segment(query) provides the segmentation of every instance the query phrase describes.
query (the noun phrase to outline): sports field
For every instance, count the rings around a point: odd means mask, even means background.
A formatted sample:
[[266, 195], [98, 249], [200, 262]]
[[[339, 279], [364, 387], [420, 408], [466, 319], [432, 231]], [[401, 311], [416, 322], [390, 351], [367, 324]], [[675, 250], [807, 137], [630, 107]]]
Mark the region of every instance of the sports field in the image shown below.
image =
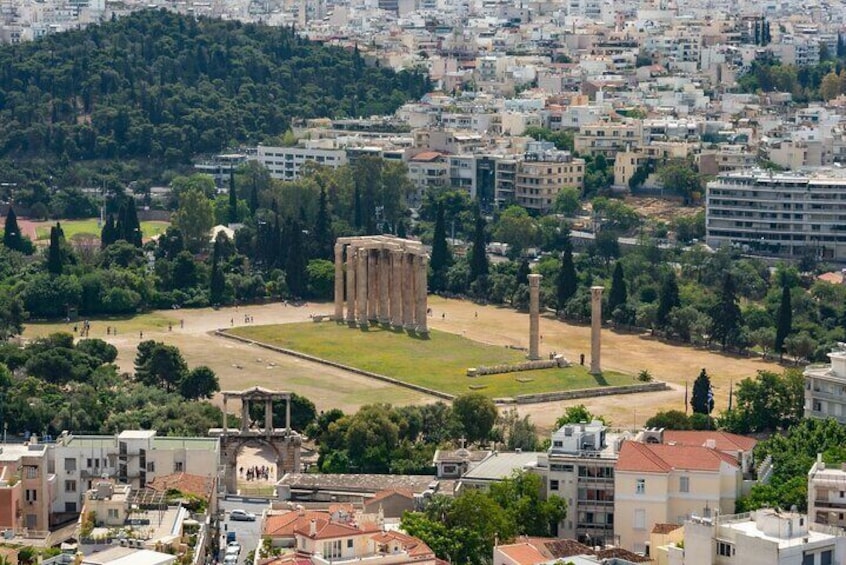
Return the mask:
[[599, 377], [591, 376], [585, 367], [579, 366], [488, 375], [470, 378], [465, 375], [468, 367], [525, 362], [525, 352], [504, 347], [479, 343], [458, 335], [435, 330], [431, 331], [428, 339], [413, 337], [403, 332], [372, 326], [365, 330], [331, 322], [313, 323], [314, 322], [233, 328], [230, 333], [256, 341], [289, 349], [391, 377], [401, 381], [454, 395], [470, 392], [478, 392], [494, 398], [513, 397], [522, 394], [589, 388], [600, 386], [633, 384], [633, 377], [610, 371]]
[[[99, 220], [95, 218], [93, 219], [77, 220], [60, 220], [61, 225], [66, 239], [71, 239], [75, 236], [80, 235], [85, 235], [94, 236], [99, 238], [102, 228], [99, 224]], [[163, 221], [143, 221], [141, 225], [142, 234], [145, 239], [164, 233], [171, 223]], [[42, 242], [49, 239], [51, 227], [55, 225], [56, 221], [50, 221], [46, 222], [34, 222], [38, 242]]]

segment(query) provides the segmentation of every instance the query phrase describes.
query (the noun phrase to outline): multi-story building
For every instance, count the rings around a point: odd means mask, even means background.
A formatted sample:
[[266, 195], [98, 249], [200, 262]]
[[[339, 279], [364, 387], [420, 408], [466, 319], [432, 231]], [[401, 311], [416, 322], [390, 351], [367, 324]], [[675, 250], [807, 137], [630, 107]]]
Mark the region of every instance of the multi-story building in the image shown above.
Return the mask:
[[614, 531], [621, 547], [637, 553], [644, 552], [653, 524], [679, 524], [693, 515], [707, 515], [712, 512], [729, 513], [734, 511], [735, 503], [742, 491], [742, 472], [736, 459], [715, 449], [699, 446], [639, 443], [635, 441], [626, 441], [622, 445], [614, 472]]
[[807, 515], [770, 509], [762, 509], [751, 513], [722, 515], [714, 517], [695, 517], [684, 523], [684, 548], [676, 548], [675, 554], [682, 559], [673, 562], [685, 565], [729, 565], [741, 563], [745, 565], [832, 565], [845, 562], [846, 556], [846, 532], [840, 529], [812, 523]]
[[706, 242], [713, 247], [728, 245], [737, 246], [748, 252], [796, 258], [811, 254], [820, 259], [839, 261], [846, 260], [846, 232], [842, 228], [846, 220], [846, 176], [838, 169], [821, 169], [808, 173], [777, 173], [755, 169], [721, 174], [707, 185], [706, 222]]
[[815, 418], [822, 419], [833, 418], [842, 424], [846, 424], [846, 344], [840, 342], [837, 348], [829, 353], [830, 365], [810, 365], [804, 370], [805, 388], [804, 417], [809, 418]]
[[450, 165], [447, 155], [436, 151], [423, 151], [410, 158], [408, 162], [408, 177], [414, 187], [414, 194], [410, 195], [409, 200], [412, 205], [419, 205], [422, 201], [423, 195], [430, 189], [446, 189], [450, 184]]
[[568, 517], [558, 526], [558, 537], [575, 539], [588, 545], [603, 545], [614, 542], [614, 467], [617, 460], [617, 441], [611, 441], [609, 445], [606, 426], [597, 420], [587, 424], [567, 424], [553, 433], [551, 446], [548, 453], [539, 457], [538, 468], [548, 468], [546, 486], [548, 495], [556, 495], [567, 501]]
[[287, 180], [292, 180], [298, 178], [303, 164], [309, 161], [330, 167], [337, 168], [347, 163], [347, 155], [345, 149], [334, 146], [333, 140], [317, 140], [315, 143], [303, 146], [284, 147], [258, 146], [256, 158], [260, 164], [267, 168], [272, 178]]
[[846, 527], [846, 464], [842, 464], [838, 467], [830, 468], [822, 461], [822, 456], [818, 455], [817, 459], [808, 474], [808, 492], [807, 496], [808, 510], [808, 519], [815, 523], [835, 526], [841, 528]]
[[121, 484], [128, 484], [137, 489], [143, 488], [156, 477], [176, 473], [187, 473], [206, 477], [217, 476], [219, 461], [219, 443], [217, 438], [175, 437], [159, 437], [155, 430], [129, 430], [114, 436], [79, 436], [63, 433], [51, 447], [52, 457], [55, 461], [56, 472], [60, 479], [52, 510], [58, 513], [70, 513], [79, 512], [82, 506], [84, 493], [95, 487], [99, 479], [107, 478]]
[[514, 198], [519, 205], [544, 214], [552, 209], [557, 194], [565, 187], [574, 187], [582, 189], [585, 163], [583, 159], [575, 159], [568, 151], [557, 151], [551, 142], [530, 142], [522, 161], [518, 164], [514, 186]]
[[641, 120], [633, 120], [624, 122], [600, 122], [582, 126], [574, 137], [574, 150], [581, 155], [597, 155], [601, 154], [612, 161], [617, 152], [633, 145], [639, 145], [642, 140]]
[[26, 444], [20, 445], [7, 444], [0, 447], [0, 528], [19, 533], [27, 531], [30, 536], [36, 537], [49, 530], [51, 505], [56, 493], [57, 476], [49, 456], [48, 445], [42, 444], [33, 436]]

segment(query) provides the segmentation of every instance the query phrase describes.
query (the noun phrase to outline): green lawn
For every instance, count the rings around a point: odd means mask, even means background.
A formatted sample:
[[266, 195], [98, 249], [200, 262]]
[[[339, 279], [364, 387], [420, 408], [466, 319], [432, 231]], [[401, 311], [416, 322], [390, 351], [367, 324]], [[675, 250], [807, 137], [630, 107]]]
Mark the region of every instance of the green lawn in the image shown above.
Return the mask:
[[241, 327], [227, 330], [227, 332], [264, 343], [294, 350], [388, 376], [407, 382], [455, 395], [476, 391], [491, 397], [512, 397], [522, 394], [630, 384], [634, 382], [632, 376], [609, 372], [597, 377], [590, 375], [585, 367], [577, 366], [564, 369], [549, 369], [469, 378], [465, 375], [468, 367], [525, 361], [524, 353], [502, 347], [482, 344], [450, 333], [431, 331], [429, 339], [419, 339], [403, 333], [372, 327], [365, 331], [330, 322]]
[[[123, 316], [99, 317], [90, 319], [91, 326], [90, 337], [105, 337], [106, 327], [110, 326], [117, 329], [121, 335], [126, 334], [137, 335], [139, 331], [162, 330], [174, 322], [174, 318], [168, 318], [156, 312], [143, 314]], [[28, 339], [47, 335], [58, 332], [67, 332], [72, 333], [74, 325], [80, 325], [81, 321], [71, 322], [28, 322], [25, 326], [23, 336]]]
[[[66, 239], [71, 239], [73, 236], [81, 234], [99, 237], [102, 228], [98, 224], [98, 219], [94, 218], [93, 219], [77, 220], [60, 220]], [[145, 221], [140, 223], [144, 239], [164, 233], [171, 223], [162, 221]], [[56, 222], [44, 222], [43, 224], [36, 227], [38, 241], [44, 241], [49, 239], [50, 229]]]

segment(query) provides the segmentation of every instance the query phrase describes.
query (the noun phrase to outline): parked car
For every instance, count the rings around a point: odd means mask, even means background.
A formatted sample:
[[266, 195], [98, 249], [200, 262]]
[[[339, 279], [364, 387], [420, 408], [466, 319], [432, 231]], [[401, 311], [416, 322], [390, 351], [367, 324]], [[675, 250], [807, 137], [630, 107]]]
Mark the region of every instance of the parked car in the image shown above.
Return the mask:
[[237, 542], [232, 542], [227, 545], [225, 552], [226, 556], [232, 555], [237, 556], [240, 554], [241, 548], [240, 544]]
[[230, 512], [230, 520], [235, 521], [256, 521], [256, 516], [253, 512], [248, 512], [242, 509], [235, 509]]

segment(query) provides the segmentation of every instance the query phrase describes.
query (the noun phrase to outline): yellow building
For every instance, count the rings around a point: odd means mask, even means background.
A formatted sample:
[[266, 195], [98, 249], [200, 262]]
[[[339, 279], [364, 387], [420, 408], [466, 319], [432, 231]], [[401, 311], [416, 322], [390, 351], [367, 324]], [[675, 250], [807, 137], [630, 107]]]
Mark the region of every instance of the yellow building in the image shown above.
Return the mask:
[[692, 515], [707, 516], [713, 512], [730, 513], [734, 511], [735, 501], [741, 494], [742, 472], [737, 460], [732, 456], [708, 447], [685, 445], [647, 444], [627, 440], [621, 448], [615, 470], [614, 530], [620, 547], [636, 552], [645, 552], [653, 525], [671, 523], [680, 524]]

